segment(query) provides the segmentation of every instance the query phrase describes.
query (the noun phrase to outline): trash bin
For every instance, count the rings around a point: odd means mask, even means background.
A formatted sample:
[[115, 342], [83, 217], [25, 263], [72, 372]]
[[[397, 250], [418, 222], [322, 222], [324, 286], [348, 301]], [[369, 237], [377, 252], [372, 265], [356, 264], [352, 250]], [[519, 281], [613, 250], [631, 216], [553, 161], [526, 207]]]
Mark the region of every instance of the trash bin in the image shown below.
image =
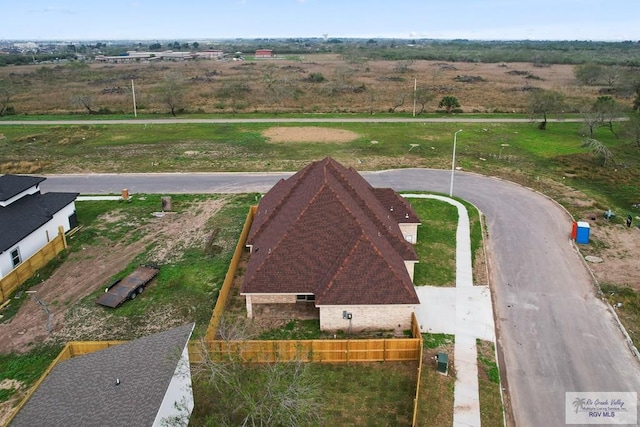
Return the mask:
[[445, 353], [439, 352], [438, 351], [436, 361], [437, 359], [437, 372], [443, 374], [443, 375], [447, 375], [448, 371], [448, 355]]
[[590, 226], [588, 222], [583, 221], [579, 221], [577, 224], [576, 243], [581, 244], [588, 244], [589, 242]]

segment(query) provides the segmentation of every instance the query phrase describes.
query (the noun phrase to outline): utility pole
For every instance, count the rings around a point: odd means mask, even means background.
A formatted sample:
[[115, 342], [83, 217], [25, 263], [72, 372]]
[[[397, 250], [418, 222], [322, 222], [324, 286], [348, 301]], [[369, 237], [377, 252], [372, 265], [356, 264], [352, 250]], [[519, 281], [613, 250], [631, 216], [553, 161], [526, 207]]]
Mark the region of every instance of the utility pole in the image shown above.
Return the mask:
[[417, 79], [418, 78], [414, 79], [414, 87], [413, 106], [413, 117], [417, 116], [416, 115], [416, 101], [417, 83]]
[[131, 82], [132, 90], [133, 101], [134, 117], [138, 118], [137, 117], [137, 112], [136, 101], [135, 92], [134, 81], [132, 78]]

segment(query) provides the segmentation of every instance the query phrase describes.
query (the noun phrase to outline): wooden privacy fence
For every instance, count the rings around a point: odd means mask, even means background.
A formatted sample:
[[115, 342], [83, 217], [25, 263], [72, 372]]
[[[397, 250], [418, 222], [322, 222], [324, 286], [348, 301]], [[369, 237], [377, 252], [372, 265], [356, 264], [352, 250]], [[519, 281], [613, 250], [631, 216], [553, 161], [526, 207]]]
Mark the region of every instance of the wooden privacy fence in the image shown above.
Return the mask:
[[421, 340], [417, 338], [406, 338], [402, 339], [318, 340], [280, 341], [195, 341], [189, 343], [190, 362], [197, 363], [203, 359], [203, 351], [207, 351], [212, 361], [222, 361], [231, 357], [238, 357], [245, 362], [264, 363], [284, 362], [293, 361], [336, 363], [390, 361], [414, 361], [419, 359], [421, 348]]
[[36, 271], [43, 267], [59, 253], [67, 247], [66, 239], [62, 227], [58, 227], [59, 234], [36, 253], [24, 261], [4, 277], [0, 279], [0, 301], [5, 302], [19, 286], [34, 275]]
[[419, 343], [420, 348], [419, 351], [417, 373], [416, 390], [414, 400], [414, 405], [412, 423], [412, 427], [416, 427], [418, 425], [417, 423], [419, 400], [420, 391], [423, 355], [423, 340], [419, 324], [415, 315], [415, 313], [412, 313], [412, 332], [413, 336], [419, 339], [420, 345]]
[[205, 341], [211, 341], [215, 340], [217, 330], [233, 285], [236, 271], [241, 257], [244, 250], [247, 237], [254, 217], [257, 210], [257, 206], [251, 206], [249, 210], [241, 233], [239, 238], [221, 289], [212, 314], [205, 336]]

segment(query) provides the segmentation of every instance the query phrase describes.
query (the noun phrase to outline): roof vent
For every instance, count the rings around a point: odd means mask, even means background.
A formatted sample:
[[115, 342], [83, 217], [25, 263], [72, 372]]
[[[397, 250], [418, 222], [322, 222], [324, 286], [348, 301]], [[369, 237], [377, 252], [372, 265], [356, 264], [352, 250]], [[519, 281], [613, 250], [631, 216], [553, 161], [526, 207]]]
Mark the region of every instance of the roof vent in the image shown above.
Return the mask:
[[118, 386], [119, 386], [121, 382], [119, 378], [116, 378], [115, 385]]
[[268, 251], [269, 254], [271, 254], [271, 248], [269, 248]]
[[405, 219], [409, 219], [409, 215], [407, 212], [405, 215]]
[[392, 212], [393, 212], [394, 209], [392, 205], [390, 208], [391, 213]]

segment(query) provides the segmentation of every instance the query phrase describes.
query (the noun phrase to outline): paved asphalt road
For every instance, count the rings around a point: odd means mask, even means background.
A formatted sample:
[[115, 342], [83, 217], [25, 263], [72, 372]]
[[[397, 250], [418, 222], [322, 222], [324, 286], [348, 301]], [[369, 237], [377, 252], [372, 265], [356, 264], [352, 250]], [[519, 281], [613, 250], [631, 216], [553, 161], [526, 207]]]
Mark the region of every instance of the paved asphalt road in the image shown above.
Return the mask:
[[[375, 115], [368, 118], [321, 118], [317, 117], [311, 118], [258, 118], [254, 119], [248, 118], [208, 119], [177, 118], [159, 119], [127, 119], [77, 120], [0, 120], [0, 125], [105, 125], [114, 124], [118, 125], [125, 124], [186, 124], [203, 123], [208, 124], [247, 123], [351, 123], [407, 123], [411, 122], [422, 123], [426, 122], [439, 123], [528, 123], [532, 121], [527, 118], [468, 118], [464, 117], [434, 118], [419, 117], [413, 118], [380, 118]], [[583, 118], [568, 118], [566, 119], [548, 119], [549, 122], [584, 122]], [[625, 117], [617, 120], [627, 120]]]
[[[592, 279], [570, 241], [571, 219], [561, 207], [543, 196], [515, 184], [479, 175], [456, 172], [454, 194], [474, 203], [486, 216], [489, 236], [488, 245], [491, 255], [492, 277], [499, 342], [503, 349], [509, 390], [516, 424], [520, 426], [564, 426], [565, 416], [565, 391], [640, 391], [640, 365], [627, 347], [621, 333], [606, 306], [595, 295]], [[195, 193], [267, 191], [277, 180], [290, 174], [211, 173], [211, 174], [52, 175], [42, 185], [44, 191], [75, 191], [83, 193], [119, 193], [124, 187], [134, 193]], [[363, 176], [374, 186], [391, 187], [397, 190], [425, 190], [448, 193], [450, 172], [441, 170], [404, 169], [391, 171], [364, 172]]]

